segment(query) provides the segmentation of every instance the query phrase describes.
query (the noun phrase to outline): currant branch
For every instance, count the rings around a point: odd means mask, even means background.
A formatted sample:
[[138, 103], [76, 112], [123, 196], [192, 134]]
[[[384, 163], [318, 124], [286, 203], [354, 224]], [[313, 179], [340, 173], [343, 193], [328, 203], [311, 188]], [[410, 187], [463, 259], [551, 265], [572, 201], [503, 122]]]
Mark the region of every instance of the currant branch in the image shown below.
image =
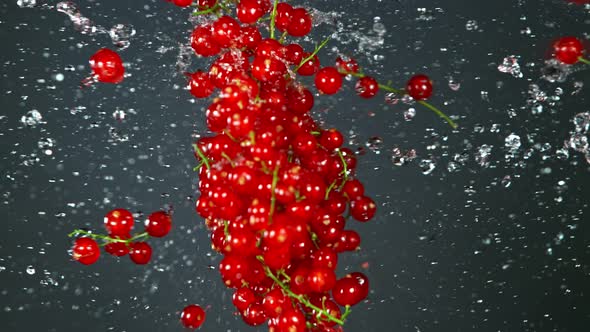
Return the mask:
[[[257, 256], [257, 258], [263, 265], [264, 270], [266, 275], [270, 278], [290, 297], [298, 301], [302, 304], [318, 313], [318, 317], [322, 317], [329, 321], [331, 321], [340, 325], [344, 325], [345, 321], [343, 318], [339, 319], [333, 316], [325, 310], [314, 305], [302, 295], [299, 295], [292, 292], [289, 287], [282, 282], [271, 270], [265, 263], [262, 256]], [[350, 308], [347, 308], [345, 313], [347, 317], [350, 313]]]
[[279, 169], [279, 165], [277, 164], [273, 172], [273, 177], [271, 187], [271, 204], [269, 213], [269, 217], [272, 222], [272, 217], [273, 217], [276, 205], [276, 197], [275, 190], [279, 179], [278, 174]]
[[194, 150], [201, 159], [202, 163], [204, 163], [207, 169], [210, 170], [211, 168], [209, 161], [209, 160], [198, 146], [197, 144], [193, 144], [193, 148]]
[[77, 229], [68, 234], [68, 237], [72, 237], [80, 235], [85, 235], [83, 236], [105, 241], [106, 243], [119, 242], [125, 243], [127, 244], [132, 242], [140, 238], [149, 237], [147, 232], [140, 233], [130, 238], [125, 240], [123, 239], [113, 238], [107, 235], [98, 234], [94, 233], [81, 229]]
[[[433, 105], [423, 100], [419, 100], [416, 102], [432, 111], [447, 122], [450, 126], [454, 129], [458, 128], [458, 125], [443, 112], [439, 109]], [[379, 88], [385, 91], [394, 93], [402, 95], [406, 95], [405, 90], [395, 88], [388, 85], [378, 83]], [[346, 75], [350, 75], [355, 77], [360, 78], [366, 77], [366, 75], [362, 73], [358, 73], [340, 70], [339, 72]]]
[[325, 46], [326, 46], [329, 41], [330, 41], [331, 37], [328, 37], [321, 42], [323, 43], [321, 43], [315, 47], [314, 51], [307, 57], [301, 61], [299, 65], [295, 68], [295, 72], [301, 68], [306, 62], [314, 58], [321, 49]]
[[342, 150], [338, 150], [337, 152], [343, 164], [343, 172], [342, 172], [344, 176], [343, 180], [339, 188], [339, 190], [343, 190], [342, 189], [348, 180], [348, 168], [345, 158], [344, 160], [344, 156], [341, 151]]
[[578, 61], [579, 61], [585, 64], [590, 65], [590, 60], [583, 58], [585, 57], [580, 56], [578, 59]]
[[270, 37], [271, 39], [275, 39], [275, 23], [277, 12], [278, 0], [274, 0], [273, 7], [270, 18]]

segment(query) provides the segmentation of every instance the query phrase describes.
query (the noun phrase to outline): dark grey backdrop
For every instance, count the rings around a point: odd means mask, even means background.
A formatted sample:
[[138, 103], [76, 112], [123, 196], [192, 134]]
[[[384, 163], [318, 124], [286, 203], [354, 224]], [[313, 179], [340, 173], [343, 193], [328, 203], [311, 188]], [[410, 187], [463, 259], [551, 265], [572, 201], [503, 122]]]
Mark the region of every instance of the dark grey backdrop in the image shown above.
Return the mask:
[[[364, 102], [355, 97], [350, 83], [337, 98], [319, 97], [314, 115], [355, 138], [350, 143], [366, 153], [361, 159], [358, 174], [380, 206], [377, 219], [369, 223], [350, 225], [363, 235], [363, 251], [341, 257], [340, 272], [362, 270], [370, 277], [372, 290], [367, 302], [357, 306], [351, 316], [346, 331], [573, 331], [586, 331], [590, 323], [588, 198], [590, 191], [588, 164], [574, 152], [568, 161], [556, 160], [555, 153], [573, 128], [571, 118], [578, 112], [589, 111], [590, 70], [582, 69], [558, 85], [539, 81], [539, 70], [551, 39], [566, 34], [581, 35], [590, 31], [590, 11], [558, 0], [434, 1], [314, 1], [316, 9], [341, 13], [342, 38], [355, 40], [349, 44], [333, 42], [341, 51], [351, 53], [377, 78], [402, 82], [414, 72], [427, 72], [435, 81], [437, 90], [433, 102], [459, 118], [461, 129], [455, 132], [424, 109], [418, 107], [414, 121], [404, 122], [402, 112], [407, 106], [385, 107], [382, 98]], [[178, 313], [186, 304], [196, 303], [209, 307], [204, 331], [254, 331], [233, 314], [229, 291], [224, 288], [215, 269], [220, 257], [212, 252], [202, 222], [193, 211], [196, 178], [190, 144], [193, 136], [205, 134], [201, 101], [192, 103], [175, 68], [179, 42], [184, 44], [191, 29], [186, 12], [162, 1], [79, 1], [84, 14], [103, 26], [130, 22], [138, 31], [129, 48], [121, 53], [131, 75], [119, 86], [103, 85], [81, 91], [77, 84], [88, 74], [87, 58], [100, 47], [112, 47], [108, 35], [88, 36], [76, 32], [65, 15], [51, 10], [18, 8], [13, 0], [0, 3], [0, 64], [2, 68], [0, 131], [1, 157], [0, 313], [1, 331], [179, 331]], [[69, 260], [67, 233], [80, 226], [100, 230], [102, 216], [109, 208], [122, 207], [146, 214], [169, 203], [175, 208], [174, 230], [166, 240], [154, 240], [155, 259], [146, 267], [135, 266], [127, 259], [104, 258], [87, 268]], [[564, 92], [553, 106], [544, 102], [544, 112], [534, 116], [526, 102], [528, 85], [536, 82], [552, 97], [559, 86]], [[377, 15], [385, 27], [384, 44], [373, 50], [360, 50], [355, 35], [375, 35], [373, 24]], [[508, 55], [519, 55], [525, 78], [518, 79], [497, 71], [496, 66]], [[420, 158], [405, 167], [394, 166], [390, 161], [392, 147], [415, 148]], [[513, 131], [524, 141], [514, 161], [504, 161], [504, 138]], [[490, 167], [480, 167], [473, 158], [481, 144], [493, 145]], [[42, 113], [44, 123], [33, 127], [22, 126], [19, 119], [32, 108]], [[465, 152], [470, 160], [457, 172], [449, 173], [446, 166], [455, 154]], [[429, 175], [423, 175], [417, 162], [431, 154], [438, 167]], [[55, 141], [50, 157], [38, 145], [49, 137]], [[324, 25], [312, 37], [317, 41], [334, 28]], [[118, 109], [128, 113], [124, 121], [115, 120], [112, 114]], [[462, 84], [457, 92], [448, 87], [449, 76]], [[333, 49], [321, 53], [325, 64], [334, 59]], [[205, 61], [193, 59], [190, 69], [205, 68]], [[584, 82], [584, 88], [574, 96], [574, 82]], [[467, 21], [476, 20], [478, 29], [467, 30]], [[53, 79], [58, 72], [64, 75], [63, 82]], [[500, 181], [510, 175], [510, 187]]]

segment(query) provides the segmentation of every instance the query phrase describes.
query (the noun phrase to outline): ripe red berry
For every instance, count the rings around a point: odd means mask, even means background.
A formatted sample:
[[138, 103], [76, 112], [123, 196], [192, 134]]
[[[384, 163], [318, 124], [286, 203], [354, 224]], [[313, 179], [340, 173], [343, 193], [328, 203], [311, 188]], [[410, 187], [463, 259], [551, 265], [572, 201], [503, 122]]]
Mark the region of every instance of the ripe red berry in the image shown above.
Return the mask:
[[232, 297], [232, 302], [237, 309], [242, 312], [248, 308], [252, 303], [256, 302], [257, 298], [253, 291], [249, 288], [245, 287], [242, 287], [237, 289], [234, 293]]
[[323, 293], [329, 291], [334, 285], [336, 281], [336, 277], [333, 269], [321, 266], [315, 266], [310, 269], [307, 279], [308, 286], [311, 291], [319, 293]]
[[186, 7], [191, 5], [193, 1], [194, 0], [173, 0], [173, 3], [177, 6], [182, 7]]
[[134, 222], [133, 215], [127, 210], [118, 208], [108, 212], [104, 218], [104, 224], [106, 229], [110, 236], [127, 236], [130, 232], [134, 226]]
[[[110, 254], [114, 256], [119, 257], [127, 255], [129, 252], [129, 248], [128, 244], [124, 242], [120, 242], [116, 241], [117, 242], [112, 242], [106, 245], [105, 246], [105, 251]], [[126, 240], [130, 238], [130, 234], [126, 236], [116, 236], [114, 237], [115, 239]]]
[[303, 59], [304, 50], [303, 49], [299, 44], [290, 44], [286, 46], [285, 45], [284, 56], [285, 60], [289, 62], [291, 64], [300, 64]]
[[579, 61], [579, 58], [583, 55], [584, 47], [579, 39], [572, 37], [562, 37], [553, 43], [553, 54], [557, 59], [563, 63], [568, 64], [573, 64]]
[[343, 187], [342, 192], [350, 199], [348, 200], [353, 200], [359, 197], [364, 195], [364, 187], [362, 183], [358, 180], [354, 179], [346, 182]]
[[345, 277], [335, 282], [334, 286], [332, 290], [332, 295], [336, 303], [342, 306], [352, 306], [360, 302], [365, 299], [367, 295], [364, 290], [364, 286], [359, 283], [356, 278]]
[[[302, 76], [311, 76], [318, 72], [320, 65], [319, 59], [316, 54], [315, 56], [308, 60], [304, 63], [301, 66], [298, 70], [297, 73]], [[304, 52], [302, 56], [303, 59], [307, 59], [311, 54], [311, 53]]]
[[150, 236], [155, 237], [164, 237], [170, 232], [171, 228], [171, 215], [164, 211], [156, 211], [149, 215], [145, 222], [146, 231]]
[[91, 69], [96, 76], [99, 82], [108, 83], [119, 83], [123, 80], [125, 71], [121, 58], [116, 52], [106, 48], [102, 48], [93, 55], [89, 60]]
[[236, 13], [237, 17], [242, 23], [249, 24], [254, 23], [261, 17], [265, 14], [264, 7], [259, 0], [240, 0], [236, 7]]
[[332, 128], [327, 130], [322, 131], [319, 139], [319, 143], [326, 149], [330, 151], [338, 148], [343, 145], [344, 139], [343, 135], [336, 129]]
[[197, 0], [197, 5], [200, 11], [201, 10], [212, 8], [217, 4], [217, 0]]
[[90, 265], [94, 263], [99, 259], [100, 255], [100, 249], [96, 241], [91, 238], [87, 237], [82, 237], [75, 240], [72, 250], [72, 257], [79, 262], [85, 265]]
[[191, 94], [197, 98], [205, 98], [211, 95], [215, 88], [209, 77], [209, 74], [199, 70], [190, 75], [190, 79], [189, 84]]
[[328, 95], [335, 94], [341, 88], [342, 84], [342, 77], [338, 71], [333, 67], [324, 67], [318, 71], [315, 77], [315, 84], [318, 90], [323, 93]]
[[277, 5], [275, 21], [276, 28], [281, 31], [285, 31], [287, 29], [291, 22], [293, 7], [289, 4], [285, 2], [282, 2]]
[[336, 60], [336, 67], [339, 71], [344, 72], [342, 75], [347, 75], [344, 73], [358, 73], [359, 69], [359, 66], [355, 59], [351, 58], [348, 58], [344, 59], [340, 56], [338, 56]]
[[356, 84], [355, 90], [359, 96], [367, 99], [374, 97], [378, 93], [379, 89], [379, 85], [377, 81], [373, 78], [368, 76], [366, 76], [359, 79]]
[[152, 254], [152, 248], [148, 243], [144, 242], [135, 242], [131, 243], [129, 256], [132, 261], [136, 264], [141, 265], [145, 265], [150, 261]]
[[407, 82], [406, 89], [406, 93], [416, 100], [423, 100], [428, 98], [432, 95], [433, 89], [432, 83], [428, 76], [420, 74], [414, 76]]
[[187, 305], [183, 310], [181, 314], [181, 321], [184, 326], [191, 329], [196, 329], [200, 327], [204, 323], [206, 315], [204, 311], [200, 306], [196, 305]]
[[242, 317], [245, 323], [252, 326], [257, 326], [263, 324], [267, 319], [264, 309], [262, 305], [257, 303], [253, 303], [243, 312]]
[[212, 30], [210, 26], [197, 26], [193, 31], [191, 37], [191, 46], [196, 54], [206, 57], [212, 56], [218, 54], [221, 49], [219, 45], [213, 40], [212, 35]]
[[312, 25], [312, 21], [311, 17], [306, 9], [302, 8], [296, 8], [291, 11], [291, 18], [288, 26], [287, 27], [287, 31], [289, 35], [296, 37], [301, 37], [307, 35], [311, 31]]
[[284, 63], [277, 59], [273, 57], [262, 57], [258, 56], [254, 58], [251, 66], [252, 76], [258, 80], [264, 82], [274, 82], [278, 80], [282, 79], [286, 72], [286, 68]]
[[223, 16], [213, 23], [212, 28], [212, 38], [213, 42], [222, 47], [228, 47], [237, 39], [240, 34], [241, 29], [239, 23], [233, 18], [229, 16]]
[[365, 196], [361, 196], [356, 198], [350, 202], [350, 212], [352, 217], [358, 221], [365, 222], [373, 218], [375, 214], [376, 210], [376, 206], [374, 202], [371, 198]]

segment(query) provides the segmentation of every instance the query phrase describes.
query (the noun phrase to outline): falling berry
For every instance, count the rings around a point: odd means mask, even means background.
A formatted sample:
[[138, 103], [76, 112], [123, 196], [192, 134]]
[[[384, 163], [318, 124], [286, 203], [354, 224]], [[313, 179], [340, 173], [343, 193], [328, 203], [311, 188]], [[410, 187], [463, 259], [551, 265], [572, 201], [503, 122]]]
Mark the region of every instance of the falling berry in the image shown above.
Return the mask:
[[321, 92], [325, 94], [331, 95], [336, 93], [341, 88], [342, 84], [342, 77], [338, 71], [333, 67], [324, 67], [318, 71], [315, 77], [315, 82], [317, 89]]
[[584, 48], [580, 40], [574, 37], [563, 37], [554, 42], [553, 47], [553, 54], [557, 59], [563, 63], [568, 64], [573, 64], [579, 61], [583, 54]]
[[94, 263], [99, 259], [100, 255], [100, 249], [96, 241], [88, 237], [83, 237], [75, 240], [72, 251], [72, 257], [79, 262], [85, 265], [90, 265]]
[[128, 210], [118, 208], [113, 210], [109, 211], [104, 218], [104, 224], [107, 231], [111, 236], [128, 236], [134, 225], [134, 221], [133, 216]]
[[406, 93], [416, 100], [424, 100], [428, 98], [432, 95], [433, 88], [432, 83], [428, 76], [420, 74], [412, 77], [408, 82], [406, 86]]
[[368, 76], [366, 76], [359, 79], [356, 84], [355, 90], [359, 96], [367, 99], [374, 97], [378, 93], [379, 89], [379, 85], [377, 81], [373, 78]]
[[89, 60], [91, 68], [98, 81], [105, 83], [119, 83], [123, 80], [125, 71], [121, 58], [116, 52], [106, 48], [102, 48], [93, 55]]
[[183, 310], [181, 314], [181, 321], [184, 326], [188, 328], [195, 329], [199, 328], [203, 324], [205, 320], [206, 315], [204, 310], [200, 306], [196, 305], [187, 305]]
[[164, 237], [170, 232], [171, 228], [171, 215], [164, 211], [156, 211], [149, 215], [145, 222], [145, 227], [146, 231], [150, 236], [155, 237]]
[[139, 265], [143, 265], [147, 264], [150, 260], [152, 255], [152, 248], [148, 243], [144, 242], [135, 242], [131, 244], [129, 256], [134, 263]]

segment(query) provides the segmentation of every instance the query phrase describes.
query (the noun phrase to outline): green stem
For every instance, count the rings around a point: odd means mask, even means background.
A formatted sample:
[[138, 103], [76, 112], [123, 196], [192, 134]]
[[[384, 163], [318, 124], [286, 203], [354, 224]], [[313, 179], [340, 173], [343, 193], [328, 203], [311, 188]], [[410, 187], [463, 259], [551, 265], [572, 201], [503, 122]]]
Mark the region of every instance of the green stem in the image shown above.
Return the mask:
[[202, 161], [199, 165], [193, 168], [193, 171], [199, 171], [200, 169], [204, 164]]
[[348, 181], [348, 167], [341, 150], [338, 150], [337, 152], [343, 164], [343, 172], [344, 178], [339, 188], [339, 190], [343, 190], [342, 189], [347, 181]]
[[221, 156], [229, 162], [232, 167], [235, 167], [235, 165], [232, 159], [224, 152], [222, 152]]
[[299, 65], [295, 68], [295, 72], [299, 69], [308, 61], [314, 58], [321, 49], [329, 42], [330, 38], [331, 37], [328, 37], [319, 44], [321, 45], [316, 46], [314, 52], [313, 52], [307, 57], [301, 61]]
[[284, 31], [281, 36], [279, 40], [279, 41], [281, 44], [284, 43], [285, 39], [287, 36], [287, 31]]
[[344, 320], [336, 318], [331, 315], [327, 311], [316, 306], [311, 303], [304, 296], [293, 293], [278, 277], [273, 274], [269, 267], [264, 264], [264, 260], [261, 256], [257, 256], [257, 259], [263, 263], [264, 270], [266, 275], [273, 280], [276, 284], [280, 286], [285, 293], [290, 297], [297, 300], [302, 304], [311, 309], [315, 311], [327, 320], [331, 321], [340, 325], [344, 325]]
[[217, 9], [222, 8], [220, 4], [218, 2], [217, 4], [210, 8], [204, 10], [196, 11], [192, 13], [193, 16], [206, 15], [212, 13], [217, 10]]
[[325, 195], [325, 200], [328, 200], [329, 196], [330, 193], [335, 186], [337, 181], [336, 179], [335, 181], [333, 181], [327, 189]]
[[[447, 122], [450, 126], [454, 129], [458, 128], [458, 125], [443, 112], [439, 109], [433, 105], [423, 100], [419, 100], [418, 103], [432, 111]], [[379, 88], [385, 91], [394, 93], [402, 95], [406, 95], [407, 94], [404, 90], [395, 88], [390, 86], [391, 85], [378, 84]], [[343, 74], [350, 75], [355, 77], [362, 78], [366, 76], [366, 74], [343, 71], [339, 71]]]
[[269, 215], [271, 222], [275, 210], [276, 202], [276, 197], [275, 190], [279, 179], [278, 174], [279, 169], [279, 165], [276, 165], [274, 170], [273, 173], [273, 177], [271, 187], [271, 203]]
[[590, 65], [590, 60], [586, 59], [581, 56], [577, 59], [581, 62], [585, 64]]
[[275, 22], [277, 11], [278, 0], [274, 0], [273, 9], [271, 13], [270, 32], [270, 37], [271, 39], [275, 39]]
[[72, 232], [68, 234], [68, 237], [78, 236], [79, 235], [83, 235], [86, 237], [90, 237], [94, 239], [99, 239], [109, 243], [114, 242], [130, 243], [138, 239], [145, 237], [149, 237], [147, 232], [140, 233], [130, 238], [125, 240], [121, 239], [113, 238], [109, 236], [105, 235], [92, 233], [81, 229], [77, 229]]
[[209, 171], [211, 168], [208, 158], [207, 158], [197, 144], [193, 144], [193, 147], [196, 152], [201, 159], [202, 160], [202, 164], [203, 162]]

